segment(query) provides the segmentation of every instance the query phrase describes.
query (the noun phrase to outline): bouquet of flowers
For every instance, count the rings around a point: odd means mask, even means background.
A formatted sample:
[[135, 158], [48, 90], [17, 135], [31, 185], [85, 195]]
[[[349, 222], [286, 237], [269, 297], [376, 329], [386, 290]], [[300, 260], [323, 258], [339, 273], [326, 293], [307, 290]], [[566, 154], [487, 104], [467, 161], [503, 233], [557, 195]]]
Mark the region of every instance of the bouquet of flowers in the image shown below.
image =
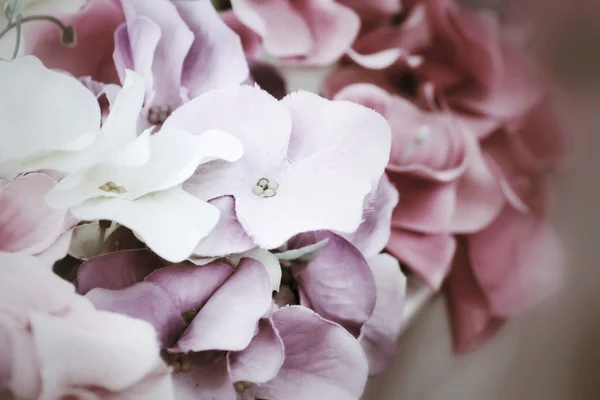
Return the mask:
[[565, 152], [564, 139], [554, 120], [549, 90], [542, 76], [492, 13], [464, 9], [452, 0], [88, 0], [4, 0], [0, 39], [0, 203], [0, 399], [262, 399], [267, 400], [360, 399], [368, 377], [384, 372], [393, 361], [414, 285], [424, 281], [431, 293], [442, 291], [447, 295], [456, 352], [471, 351], [493, 335], [506, 320], [545, 298], [561, 283], [562, 248], [550, 221], [552, 177]]

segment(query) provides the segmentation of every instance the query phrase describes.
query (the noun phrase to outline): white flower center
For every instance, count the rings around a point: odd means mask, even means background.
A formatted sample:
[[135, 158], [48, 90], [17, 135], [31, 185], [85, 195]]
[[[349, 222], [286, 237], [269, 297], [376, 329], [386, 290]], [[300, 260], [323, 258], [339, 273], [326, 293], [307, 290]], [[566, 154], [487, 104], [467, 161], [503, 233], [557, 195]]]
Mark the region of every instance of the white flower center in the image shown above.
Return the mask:
[[116, 185], [113, 181], [109, 181], [104, 184], [100, 186], [99, 187], [100, 190], [107, 192], [118, 194], [123, 194], [127, 193], [127, 191], [124, 187]]
[[272, 197], [276, 195], [279, 185], [276, 181], [265, 178], [261, 178], [253, 188], [252, 191], [256, 196], [263, 197]]
[[252, 387], [252, 383], [248, 381], [238, 381], [233, 384], [233, 385], [235, 389], [238, 393], [242, 393], [246, 390], [251, 388]]
[[191, 366], [188, 355], [184, 353], [168, 353], [168, 360], [170, 365], [173, 369], [172, 373], [187, 373], [191, 371]]
[[150, 124], [157, 125], [162, 125], [170, 115], [172, 111], [170, 106], [153, 106], [149, 108], [148, 113], [147, 119]]

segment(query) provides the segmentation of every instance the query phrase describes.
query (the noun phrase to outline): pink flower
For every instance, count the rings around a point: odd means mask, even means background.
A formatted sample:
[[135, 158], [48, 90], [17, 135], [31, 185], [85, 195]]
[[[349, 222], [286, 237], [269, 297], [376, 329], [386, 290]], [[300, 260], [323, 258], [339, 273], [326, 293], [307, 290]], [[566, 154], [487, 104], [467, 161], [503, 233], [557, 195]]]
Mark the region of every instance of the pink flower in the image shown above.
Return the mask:
[[225, 19], [229, 21], [229, 25], [235, 28], [245, 40], [247, 52], [256, 55], [261, 47], [269, 55], [288, 63], [308, 65], [328, 65], [333, 63], [349, 50], [359, 31], [360, 19], [353, 10], [333, 0], [303, 0], [299, 1], [287, 0], [231, 0], [232, 10], [226, 14]]
[[161, 360], [154, 330], [149, 324], [120, 315], [94, 309], [89, 301], [75, 293], [73, 285], [56, 276], [33, 257], [18, 253], [0, 253], [0, 305], [0, 341], [3, 351], [0, 357], [0, 394], [12, 398], [37, 399], [54, 399], [71, 397], [128, 399], [139, 396], [150, 399], [173, 399], [170, 372]]
[[298, 233], [320, 230], [331, 230], [350, 234], [356, 231], [361, 222], [365, 197], [377, 186], [388, 160], [390, 141], [389, 126], [383, 118], [367, 108], [347, 102], [329, 101], [309, 92], [298, 92], [278, 101], [257, 87], [243, 86], [212, 91], [198, 97], [177, 110], [166, 122], [165, 127], [174, 127], [198, 134], [208, 129], [219, 129], [231, 133], [241, 141], [245, 151], [244, 155], [239, 161], [226, 165], [217, 161], [199, 168], [185, 186], [191, 193], [207, 201], [224, 196], [232, 196], [235, 201], [235, 212], [240, 224], [257, 245], [266, 249], [277, 248]]
[[358, 342], [340, 326], [324, 319], [304, 307], [286, 307], [272, 311], [272, 286], [265, 267], [256, 260], [244, 258], [235, 269], [223, 262], [218, 261], [202, 266], [182, 264], [161, 268], [159, 259], [146, 250], [113, 253], [87, 261], [80, 268], [78, 278], [79, 290], [92, 300], [97, 307], [125, 313], [152, 322], [161, 336], [163, 345], [176, 373], [173, 377], [177, 399], [197, 398], [242, 399], [257, 398], [286, 399], [292, 396], [301, 399], [311, 399], [317, 394], [325, 394], [332, 398], [350, 399], [359, 397], [366, 382], [367, 362]]
[[53, 210], [47, 207], [44, 201], [44, 196], [56, 185], [56, 181], [43, 173], [31, 173], [7, 182], [0, 186], [0, 251], [11, 253], [21, 253], [35, 256], [43, 262], [47, 267], [51, 268], [54, 262], [64, 257], [67, 253], [72, 234], [72, 228], [76, 222], [63, 210]]
[[[169, 113], [187, 100], [212, 89], [242, 83], [248, 76], [248, 68], [239, 38], [222, 21], [209, 1], [178, 1], [160, 0], [149, 3], [144, 0], [107, 0], [92, 0], [88, 6], [78, 14], [65, 18], [66, 22], [73, 24], [79, 35], [83, 35], [80, 45], [70, 49], [62, 46], [58, 40], [51, 40], [50, 27], [30, 33], [29, 53], [36, 55], [48, 66], [65, 70], [77, 76], [91, 75], [93, 79], [108, 83], [118, 80], [124, 82], [126, 69], [134, 70], [144, 78], [146, 85], [146, 95], [143, 114], [152, 125], [162, 123]], [[93, 55], [87, 54], [93, 48]]]

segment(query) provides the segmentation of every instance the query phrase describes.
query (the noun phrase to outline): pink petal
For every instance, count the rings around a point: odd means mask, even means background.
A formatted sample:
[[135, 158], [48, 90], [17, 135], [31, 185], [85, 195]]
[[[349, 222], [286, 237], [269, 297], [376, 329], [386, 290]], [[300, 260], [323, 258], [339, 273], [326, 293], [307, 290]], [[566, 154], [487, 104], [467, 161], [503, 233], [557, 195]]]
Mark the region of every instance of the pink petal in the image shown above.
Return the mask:
[[363, 0], [337, 0], [342, 4], [351, 8], [359, 14], [362, 20], [371, 20], [385, 16], [390, 16], [399, 13], [402, 8], [400, 2], [393, 0], [372, 0], [368, 2], [364, 2]]
[[259, 386], [253, 391], [257, 398], [311, 400], [318, 398], [329, 399], [355, 399], [360, 398], [367, 380], [368, 364], [357, 340], [341, 327], [320, 317], [315, 313], [303, 307], [291, 306], [277, 310], [272, 316], [274, 324], [282, 339], [285, 347], [285, 361], [277, 377], [268, 383]]
[[468, 237], [469, 256], [472, 264], [473, 272], [483, 291], [489, 300], [491, 310], [498, 316], [509, 317], [521, 312], [540, 302], [559, 287], [564, 278], [563, 270], [565, 261], [558, 235], [547, 220], [533, 213], [522, 213], [507, 205], [496, 220], [485, 229]]
[[159, 269], [150, 274], [145, 280], [159, 287], [166, 292], [181, 314], [185, 313], [193, 308], [200, 309], [228, 278], [233, 274], [234, 269], [226, 263], [216, 261], [203, 266], [198, 266], [187, 264], [175, 265]]
[[[293, 126], [288, 155], [292, 161], [298, 162], [309, 157], [324, 148], [335, 147], [359, 159], [363, 168], [368, 174], [375, 189], [388, 162], [391, 143], [391, 135], [388, 123], [378, 114], [372, 110], [353, 103], [342, 101], [330, 101], [319, 96], [308, 92], [296, 92], [284, 98], [283, 102], [291, 112]], [[369, 145], [364, 145], [368, 139]]]
[[68, 253], [71, 242], [73, 235], [74, 229], [69, 229], [62, 234], [50, 247], [41, 252], [36, 254], [37, 258], [50, 268], [59, 260], [63, 259]]
[[62, 16], [61, 19], [64, 23], [73, 25], [77, 35], [77, 45], [73, 47], [63, 46], [60, 40], [61, 31], [54, 25], [45, 23], [31, 24], [32, 29], [27, 31], [26, 52], [40, 58], [46, 67], [68, 71], [76, 77], [90, 76], [97, 81], [107, 83], [118, 83], [118, 77], [112, 57], [114, 46], [113, 34], [124, 19], [120, 4], [113, 0], [93, 0], [83, 10], [70, 16]]
[[390, 182], [385, 174], [380, 181], [376, 192], [369, 196], [363, 216], [363, 221], [355, 233], [348, 235], [342, 235], [368, 258], [376, 255], [382, 252], [389, 240], [391, 232], [391, 224], [392, 212], [398, 203], [399, 197], [398, 192]]
[[248, 76], [249, 72], [242, 46], [240, 39], [221, 19], [212, 5], [205, 1], [198, 2], [178, 2], [174, 3], [181, 17], [194, 34], [195, 39], [187, 55], [183, 66], [182, 85], [189, 90], [189, 96], [193, 98], [210, 90], [242, 83]]
[[[78, 388], [93, 390], [97, 388], [113, 392], [135, 390], [135, 385], [141, 382], [148, 376], [159, 374], [166, 380], [170, 380], [170, 374], [160, 358], [158, 344], [154, 330], [150, 324], [124, 316], [107, 312], [98, 311], [90, 313], [74, 313], [61, 317], [54, 317], [41, 314], [31, 314], [31, 323], [42, 379], [42, 392], [39, 399], [56, 399]], [[142, 398], [155, 399], [172, 399], [172, 394], [164, 393], [138, 393]]]
[[18, 178], [10, 182], [0, 189], [0, 251], [11, 252], [21, 252], [32, 254], [43, 252], [53, 245], [66, 230], [65, 226], [66, 212], [62, 210], [51, 210], [45, 205], [44, 196], [57, 184], [54, 180], [43, 174], [33, 173]]
[[[306, 235], [314, 243], [328, 238], [326, 245], [315, 254], [307, 264], [293, 267], [292, 272], [299, 286], [303, 288], [303, 294], [311, 305], [312, 309], [325, 319], [338, 323], [355, 336], [359, 335], [361, 327], [370, 317], [375, 306], [376, 298], [376, 289], [374, 277], [368, 264], [360, 252], [350, 243], [338, 235], [326, 232]], [[290, 243], [293, 247], [294, 238]]]
[[[160, 29], [160, 38], [154, 52], [154, 57], [152, 61], [152, 88], [155, 93], [153, 100], [154, 104], [175, 106], [179, 105], [182, 74], [184, 62], [194, 40], [194, 34], [183, 20], [174, 4], [168, 1], [153, 2], [152, 4], [142, 0], [132, 0], [123, 2], [123, 7], [127, 21], [146, 18], [155, 23]], [[136, 52], [136, 45], [132, 43], [132, 52]], [[131, 38], [132, 32], [128, 29]], [[138, 66], [143, 68], [143, 64]]]
[[261, 36], [256, 33], [240, 21], [233, 10], [229, 10], [218, 13], [225, 24], [237, 34], [241, 41], [243, 49], [248, 58], [261, 58], [263, 51]]
[[447, 234], [430, 235], [412, 232], [400, 229], [393, 229], [390, 239], [387, 246], [387, 250], [405, 264], [418, 275], [432, 288], [436, 290], [440, 288], [443, 282], [450, 270], [452, 260], [456, 247], [454, 236]]
[[153, 271], [164, 266], [165, 262], [149, 250], [124, 250], [99, 256], [86, 261], [79, 266], [77, 277], [77, 287], [78, 293], [85, 294], [95, 288], [100, 288], [114, 290], [124, 289], [142, 280]]
[[174, 390], [175, 396], [178, 400], [207, 399], [222, 400], [235, 400], [238, 398], [232, 382], [228, 374], [226, 356], [225, 354], [198, 353], [192, 353], [188, 355], [191, 365], [191, 370], [187, 373], [178, 373], [173, 375]]
[[376, 85], [368, 83], [356, 83], [345, 87], [334, 95], [334, 99], [348, 101], [362, 105], [375, 111], [385, 117], [388, 113], [390, 107], [392, 103], [392, 97], [388, 92]]
[[252, 340], [249, 346], [241, 352], [228, 352], [228, 364], [229, 374], [232, 382], [242, 381], [246, 381], [254, 383], [265, 383], [275, 378], [284, 362], [284, 346], [282, 340], [273, 325], [272, 321], [263, 318], [259, 323], [257, 335]]
[[368, 177], [364, 174], [364, 170], [356, 158], [335, 148], [328, 148], [292, 165], [280, 172], [280, 176], [269, 175], [269, 179], [275, 179], [280, 185], [275, 196], [268, 198], [262, 198], [253, 194], [250, 187], [236, 197], [236, 210], [238, 218], [243, 227], [259, 246], [268, 249], [276, 248], [282, 245], [290, 238], [299, 233], [321, 230], [333, 230], [344, 233], [354, 232], [360, 224], [362, 218], [364, 197], [371, 191]]
[[404, 300], [406, 289], [406, 279], [401, 270], [398, 261], [388, 254], [380, 254], [368, 260], [372, 272], [375, 279], [377, 298], [374, 310], [370, 318], [363, 326], [358, 339], [369, 360], [369, 375], [372, 376], [386, 371], [394, 360], [397, 345], [404, 318], [403, 312]]
[[206, 257], [223, 256], [231, 254], [242, 253], [255, 247], [254, 241], [246, 232], [241, 225], [238, 220], [235, 213], [235, 203], [233, 197], [229, 196], [222, 196], [208, 202], [218, 208], [221, 212], [219, 221], [211, 233], [200, 242], [194, 251], [194, 255]]
[[265, 267], [259, 262], [253, 259], [243, 259], [232, 276], [212, 296], [196, 316], [175, 347], [175, 351], [184, 352], [191, 351], [220, 350], [241, 351], [249, 345], [254, 335], [259, 319], [269, 310], [271, 303], [271, 283]]
[[304, 17], [292, 2], [288, 0], [268, 0], [257, 2], [250, 0], [232, 0], [233, 11], [242, 22], [255, 32], [262, 37], [265, 50], [269, 53], [277, 57], [303, 56], [309, 53], [313, 45], [313, 37], [309, 26]]
[[110, 311], [146, 321], [152, 324], [158, 335], [162, 347], [169, 347], [185, 329], [186, 325], [179, 310], [165, 291], [153, 284], [141, 282], [130, 287], [119, 290], [111, 290], [99, 288], [89, 291], [86, 296], [98, 310]]
[[0, 309], [14, 314], [20, 318], [24, 318], [30, 310], [48, 313], [60, 313], [70, 309], [80, 303], [87, 303], [84, 299], [76, 295], [74, 286], [70, 283], [57, 277], [52, 271], [44, 266], [37, 258], [21, 253], [0, 253], [0, 300]]
[[472, 351], [479, 347], [497, 333], [504, 324], [504, 320], [493, 315], [490, 310], [487, 300], [478, 283], [469, 265], [465, 249], [461, 245], [457, 252], [457, 257], [446, 284], [446, 291], [451, 319], [451, 324], [453, 333], [454, 351], [458, 353], [464, 353]]
[[194, 99], [175, 111], [165, 123], [164, 127], [176, 127], [195, 134], [201, 134], [211, 129], [223, 130], [237, 137], [243, 145], [244, 154], [240, 160], [231, 164], [219, 160], [200, 166], [196, 175], [188, 181], [187, 188], [191, 193], [205, 200], [209, 200], [226, 195], [235, 194], [239, 189], [251, 194], [252, 189], [264, 173], [272, 169], [279, 169], [285, 157], [292, 128], [289, 112], [285, 106], [267, 93], [257, 87], [239, 86], [209, 92]]

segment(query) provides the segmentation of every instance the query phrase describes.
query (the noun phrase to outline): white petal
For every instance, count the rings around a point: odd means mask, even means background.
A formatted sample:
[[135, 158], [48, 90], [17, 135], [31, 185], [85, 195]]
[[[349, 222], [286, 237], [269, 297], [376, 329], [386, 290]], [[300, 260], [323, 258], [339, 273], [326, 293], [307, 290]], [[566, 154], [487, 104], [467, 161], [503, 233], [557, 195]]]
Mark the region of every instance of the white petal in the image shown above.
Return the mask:
[[329, 242], [329, 237], [311, 245], [305, 246], [297, 249], [289, 250], [275, 254], [278, 260], [285, 260], [289, 261], [296, 260], [309, 257], [325, 246]]
[[65, 74], [50, 70], [44, 67], [38, 59], [28, 56], [9, 62], [0, 62], [0, 136], [0, 160], [20, 159], [37, 156], [46, 152], [62, 148], [77, 141], [79, 136], [99, 131], [101, 117], [100, 108], [95, 96], [76, 79]]
[[78, 206], [71, 209], [72, 215], [82, 220], [95, 220], [104, 219], [114, 221], [131, 229], [155, 252], [161, 257], [170, 262], [180, 262], [189, 257], [198, 243], [212, 230], [219, 220], [219, 209], [189, 194], [178, 186], [169, 190], [153, 193], [133, 201], [116, 198], [98, 198], [89, 200]]
[[[71, 240], [68, 252], [69, 255], [80, 260], [85, 260], [97, 256], [97, 246], [99, 237], [100, 227], [98, 222], [92, 222], [94, 223], [81, 224], [74, 229], [72, 240]], [[106, 230], [105, 237], [109, 237], [118, 227], [117, 223], [112, 225]]]
[[280, 263], [276, 256], [267, 250], [258, 247], [249, 251], [233, 256], [227, 257], [233, 264], [237, 265], [242, 258], [246, 257], [254, 259], [262, 263], [266, 269], [270, 279], [273, 291], [279, 291], [282, 277], [282, 272]]
[[[150, 159], [144, 164], [138, 167], [122, 168], [106, 165], [97, 165], [83, 172], [69, 175], [58, 184], [46, 197], [47, 204], [52, 208], [68, 208], [74, 206], [94, 197], [119, 197], [126, 199], [133, 200], [150, 193], [168, 189], [181, 184], [194, 173], [198, 165], [221, 157], [229, 162], [240, 158], [243, 152], [240, 141], [226, 132], [214, 130], [209, 131], [201, 135], [193, 135], [176, 128], [162, 129], [158, 134], [149, 137], [150, 143]], [[107, 182], [113, 182], [118, 186], [124, 187], [127, 192], [121, 195], [105, 192], [98, 188]]]

